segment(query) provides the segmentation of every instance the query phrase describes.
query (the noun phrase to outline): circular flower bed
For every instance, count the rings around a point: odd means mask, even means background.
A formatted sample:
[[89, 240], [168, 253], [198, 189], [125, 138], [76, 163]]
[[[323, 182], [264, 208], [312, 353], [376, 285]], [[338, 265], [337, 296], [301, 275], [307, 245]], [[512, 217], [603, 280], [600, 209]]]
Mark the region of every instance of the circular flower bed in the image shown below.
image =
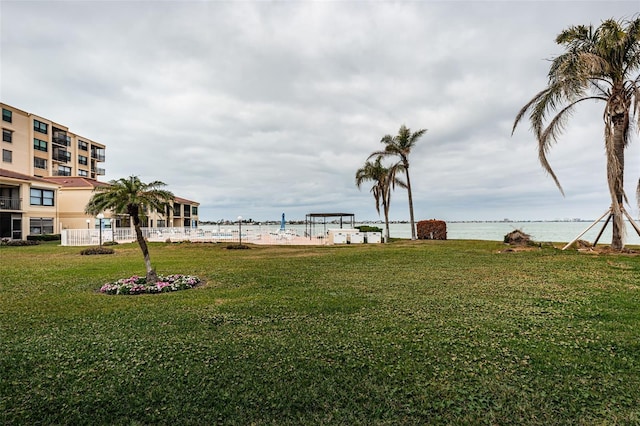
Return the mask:
[[159, 293], [183, 290], [193, 288], [202, 282], [197, 276], [182, 275], [176, 274], [167, 276], [158, 276], [158, 280], [155, 284], [146, 284], [146, 277], [132, 276], [131, 278], [121, 279], [113, 283], [107, 283], [100, 288], [101, 293], [116, 295], [131, 295]]

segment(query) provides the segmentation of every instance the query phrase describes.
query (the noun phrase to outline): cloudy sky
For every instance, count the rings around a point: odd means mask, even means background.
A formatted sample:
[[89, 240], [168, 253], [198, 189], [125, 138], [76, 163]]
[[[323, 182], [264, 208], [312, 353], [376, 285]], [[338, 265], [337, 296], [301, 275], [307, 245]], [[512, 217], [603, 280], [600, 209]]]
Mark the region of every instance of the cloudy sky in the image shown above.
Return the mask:
[[[354, 174], [372, 152], [383, 147], [379, 140], [386, 134], [396, 134], [400, 126], [427, 130], [410, 156], [416, 219], [468, 220], [598, 218], [610, 205], [606, 181], [601, 104], [583, 105], [550, 155], [550, 161], [566, 192], [564, 198], [537, 162], [536, 142], [525, 121], [511, 137], [511, 126], [518, 110], [545, 85], [550, 59], [561, 52], [554, 37], [568, 25], [597, 24], [608, 18], [631, 18], [640, 11], [640, 1], [223, 1], [0, 1], [0, 95], [2, 102], [67, 125], [71, 131], [106, 145], [105, 181], [138, 174], [143, 181], [162, 180], [176, 195], [200, 202], [201, 220], [233, 219], [239, 215], [256, 220], [278, 220], [284, 211], [289, 219], [303, 219], [308, 212], [352, 212], [358, 220], [378, 219], [368, 185], [359, 190], [354, 186]], [[634, 193], [640, 173], [640, 142], [636, 133], [626, 156], [626, 187], [634, 216], [638, 216]], [[407, 193], [397, 188], [392, 197], [391, 219], [408, 220]]]

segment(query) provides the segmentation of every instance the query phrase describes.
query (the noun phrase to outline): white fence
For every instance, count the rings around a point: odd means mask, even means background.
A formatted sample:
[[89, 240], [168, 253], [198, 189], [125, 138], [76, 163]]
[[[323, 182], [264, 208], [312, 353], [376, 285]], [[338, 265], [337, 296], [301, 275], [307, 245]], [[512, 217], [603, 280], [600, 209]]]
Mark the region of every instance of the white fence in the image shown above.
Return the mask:
[[[143, 237], [148, 241], [155, 242], [178, 242], [182, 241], [203, 242], [236, 243], [240, 242], [239, 230], [235, 228], [220, 229], [194, 228], [175, 228], [142, 228]], [[241, 242], [256, 244], [290, 245], [321, 245], [338, 243], [328, 236], [320, 233], [311, 238], [302, 236], [294, 229], [281, 230], [277, 227], [253, 226], [243, 226]], [[101, 235], [99, 229], [69, 229], [61, 231], [61, 246], [89, 246], [112, 241], [120, 243], [128, 243], [136, 241], [135, 229], [131, 228], [118, 228], [116, 229], [103, 229]], [[380, 243], [381, 233], [366, 233], [367, 243]], [[356, 230], [346, 230], [344, 231], [356, 232]], [[341, 243], [347, 243], [346, 239]]]
[[[223, 230], [219, 231], [196, 228], [142, 228], [143, 235], [146, 240], [156, 242], [177, 242], [181, 241], [202, 242], [240, 242], [239, 230]], [[101, 235], [99, 229], [69, 229], [61, 231], [61, 246], [89, 246], [112, 241], [123, 243], [136, 241], [135, 229], [131, 228], [120, 228], [116, 229], [103, 229]], [[288, 231], [284, 232], [276, 231], [271, 232], [265, 229], [242, 229], [242, 242], [261, 244], [288, 244], [301, 237], [296, 234]]]

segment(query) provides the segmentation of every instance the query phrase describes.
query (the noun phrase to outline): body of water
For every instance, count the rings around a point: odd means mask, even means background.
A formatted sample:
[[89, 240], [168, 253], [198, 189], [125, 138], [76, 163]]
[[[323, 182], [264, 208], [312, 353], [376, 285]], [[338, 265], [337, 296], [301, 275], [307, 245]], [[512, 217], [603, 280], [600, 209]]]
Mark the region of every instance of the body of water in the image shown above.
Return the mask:
[[[574, 239], [592, 224], [592, 222], [532, 222], [455, 222], [447, 223], [447, 233], [448, 239], [503, 241], [504, 236], [514, 230], [518, 229], [530, 235], [534, 241], [543, 242], [568, 242]], [[409, 223], [391, 223], [390, 232], [392, 238], [411, 238], [411, 231]], [[243, 225], [243, 232], [261, 233], [266, 232], [278, 232], [279, 225]], [[627, 222], [625, 243], [629, 245], [640, 245], [640, 238], [631, 225]], [[604, 225], [604, 222], [599, 222], [580, 238], [587, 241], [593, 242]], [[600, 239], [598, 244], [610, 244], [612, 231], [610, 222]], [[304, 235], [306, 225], [291, 225], [287, 224], [286, 229], [294, 231], [300, 235]], [[237, 231], [237, 225], [222, 225], [220, 229], [230, 231]], [[324, 225], [316, 224], [314, 230], [315, 235], [324, 232]], [[217, 230], [219, 225], [202, 225], [203, 229]], [[326, 229], [340, 228], [338, 224], [326, 224]], [[366, 225], [384, 228], [384, 224], [366, 224]]]
[[[543, 242], [568, 242], [573, 240], [590, 226], [594, 222], [493, 222], [471, 223], [447, 223], [448, 239], [470, 239], [503, 241], [505, 235], [517, 229], [529, 234], [534, 241]], [[626, 228], [626, 244], [633, 245], [640, 245], [640, 237], [628, 222]], [[605, 223], [599, 222], [580, 238], [593, 243], [598, 234], [602, 229]], [[610, 244], [612, 235], [612, 225], [609, 223], [599, 240], [599, 244]], [[407, 231], [410, 236], [410, 226]]]

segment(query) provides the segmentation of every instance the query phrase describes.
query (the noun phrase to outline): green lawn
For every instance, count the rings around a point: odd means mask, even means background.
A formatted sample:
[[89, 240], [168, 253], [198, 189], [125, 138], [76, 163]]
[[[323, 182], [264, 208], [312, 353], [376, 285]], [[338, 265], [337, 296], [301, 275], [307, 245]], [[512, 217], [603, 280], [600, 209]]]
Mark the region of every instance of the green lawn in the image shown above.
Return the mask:
[[31, 247], [0, 247], [0, 424], [259, 424], [640, 424], [640, 257], [582, 254], [549, 248], [519, 253], [500, 253], [502, 243], [473, 241], [406, 241], [383, 245], [327, 247], [254, 247], [250, 250], [226, 250], [223, 245], [150, 244], [151, 258], [159, 273], [194, 274], [208, 282], [202, 288], [158, 295], [106, 296], [96, 292], [106, 282], [145, 272], [137, 245], [117, 245], [115, 255], [79, 256], [80, 249], [47, 244]]

